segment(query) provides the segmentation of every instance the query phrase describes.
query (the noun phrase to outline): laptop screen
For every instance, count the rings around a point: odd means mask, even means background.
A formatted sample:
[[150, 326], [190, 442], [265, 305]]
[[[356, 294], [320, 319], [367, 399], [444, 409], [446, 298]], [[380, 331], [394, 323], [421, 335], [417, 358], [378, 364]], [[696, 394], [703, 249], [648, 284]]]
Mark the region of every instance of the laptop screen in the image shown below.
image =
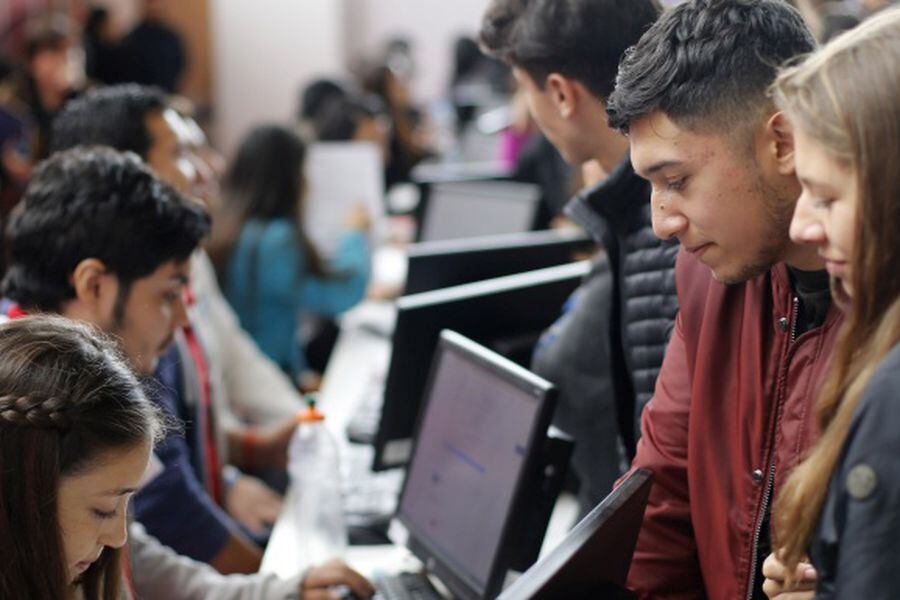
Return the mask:
[[446, 342], [447, 332], [435, 358], [426, 409], [421, 421], [417, 443], [399, 508], [399, 516], [413, 537], [457, 576], [477, 589], [484, 589], [489, 582], [508, 519], [514, 507], [516, 493], [534, 438], [545, 390], [529, 382], [527, 371], [497, 357], [499, 365]]

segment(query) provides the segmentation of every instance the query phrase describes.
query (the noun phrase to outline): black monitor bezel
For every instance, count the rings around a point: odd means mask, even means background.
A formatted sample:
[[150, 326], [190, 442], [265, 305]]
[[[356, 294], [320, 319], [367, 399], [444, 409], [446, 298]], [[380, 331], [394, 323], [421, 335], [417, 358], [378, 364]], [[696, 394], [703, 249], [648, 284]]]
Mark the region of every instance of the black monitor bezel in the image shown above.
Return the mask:
[[637, 468], [632, 470], [618, 486], [586, 516], [572, 528], [563, 540], [550, 552], [519, 577], [500, 597], [508, 594], [507, 599], [511, 600], [515, 597], [531, 597], [545, 588], [562, 569], [566, 567], [581, 549], [592, 540], [617, 513], [621, 508], [632, 502], [636, 495], [641, 493], [649, 494], [648, 486], [652, 483], [653, 473], [647, 469]]
[[[408, 465], [412, 446], [402, 449], [407, 458], [401, 461], [390, 460], [394, 446], [401, 442], [398, 438], [388, 437], [392, 419], [396, 418], [398, 407], [387, 403], [393, 402], [391, 394], [400, 375], [394, 371], [401, 368], [396, 348], [398, 339], [406, 331], [404, 322], [406, 311], [419, 311], [451, 302], [462, 302], [519, 289], [568, 280], [576, 276], [582, 278], [590, 272], [591, 262], [584, 260], [576, 262], [461, 285], [402, 297], [397, 300], [397, 317], [391, 343], [392, 347], [385, 378], [382, 408], [375, 437], [372, 470], [379, 471]], [[416, 423], [422, 413], [421, 394], [416, 407]], [[415, 428], [410, 433], [410, 445], [414, 438]]]
[[554, 385], [498, 354], [451, 330], [442, 330], [426, 384], [424, 398], [429, 399], [440, 363], [439, 358], [445, 352], [459, 352], [472, 361], [533, 396], [538, 405], [532, 429], [529, 434], [526, 455], [514, 488], [508, 512], [501, 530], [498, 551], [489, 570], [488, 578], [483, 586], [470, 575], [455, 567], [451, 559], [445, 556], [418, 531], [414, 523], [404, 516], [402, 509], [412, 464], [418, 444], [419, 431], [423, 424], [428, 408], [427, 404], [420, 410], [416, 425], [410, 467], [406, 471], [395, 517], [408, 531], [407, 546], [422, 562], [455, 596], [464, 600], [494, 597], [501, 590], [513, 552], [508, 543], [514, 530], [516, 514], [520, 514], [521, 494], [527, 488], [528, 474], [540, 466], [540, 451], [551, 423], [558, 391]]
[[407, 285], [403, 295], [409, 295], [486, 279], [512, 275], [516, 273], [564, 264], [565, 260], [556, 263], [544, 262], [536, 267], [530, 258], [525, 268], [505, 273], [501, 272], [484, 277], [470, 278], [436, 286], [432, 284], [434, 277], [428, 277], [429, 285], [423, 286], [410, 290], [409, 282], [419, 275], [425, 275], [428, 266], [435, 262], [456, 259], [471, 261], [481, 257], [490, 257], [523, 250], [539, 250], [572, 249], [571, 258], [578, 249], [595, 245], [593, 239], [581, 230], [568, 230], [548, 229], [544, 230], [415, 243], [410, 246], [407, 253], [408, 262]]

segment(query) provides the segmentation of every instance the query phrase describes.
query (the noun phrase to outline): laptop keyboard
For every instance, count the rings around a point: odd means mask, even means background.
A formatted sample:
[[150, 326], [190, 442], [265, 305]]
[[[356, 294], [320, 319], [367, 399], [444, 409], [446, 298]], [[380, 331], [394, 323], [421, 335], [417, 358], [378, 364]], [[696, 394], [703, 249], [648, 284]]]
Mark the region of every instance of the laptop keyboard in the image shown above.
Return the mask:
[[399, 573], [401, 574], [376, 576], [373, 582], [376, 588], [375, 600], [442, 600], [440, 595], [436, 592], [426, 577], [418, 573]]

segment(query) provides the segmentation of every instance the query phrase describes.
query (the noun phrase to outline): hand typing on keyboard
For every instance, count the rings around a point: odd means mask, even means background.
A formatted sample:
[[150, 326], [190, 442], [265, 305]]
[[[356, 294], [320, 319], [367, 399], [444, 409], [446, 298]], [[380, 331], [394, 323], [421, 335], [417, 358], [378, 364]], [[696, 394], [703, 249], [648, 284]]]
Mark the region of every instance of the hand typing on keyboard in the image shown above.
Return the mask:
[[[310, 567], [303, 578], [300, 589], [300, 600], [336, 600], [342, 598], [355, 598], [359, 600], [366, 600], [373, 596], [375, 589], [369, 581], [342, 561], [336, 559], [316, 566]], [[348, 593], [352, 595], [339, 595]]]

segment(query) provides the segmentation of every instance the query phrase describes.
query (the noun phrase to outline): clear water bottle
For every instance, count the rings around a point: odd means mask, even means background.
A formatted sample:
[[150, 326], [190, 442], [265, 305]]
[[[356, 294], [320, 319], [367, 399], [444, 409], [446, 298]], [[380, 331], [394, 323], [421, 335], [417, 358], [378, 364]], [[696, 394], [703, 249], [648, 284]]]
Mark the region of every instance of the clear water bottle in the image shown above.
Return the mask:
[[307, 395], [308, 408], [298, 416], [299, 423], [289, 447], [289, 471], [295, 504], [294, 508], [301, 565], [308, 566], [321, 563], [329, 559], [342, 556], [347, 547], [347, 531], [342, 507], [339, 456], [336, 443], [324, 422], [324, 415], [316, 409], [314, 395]]

